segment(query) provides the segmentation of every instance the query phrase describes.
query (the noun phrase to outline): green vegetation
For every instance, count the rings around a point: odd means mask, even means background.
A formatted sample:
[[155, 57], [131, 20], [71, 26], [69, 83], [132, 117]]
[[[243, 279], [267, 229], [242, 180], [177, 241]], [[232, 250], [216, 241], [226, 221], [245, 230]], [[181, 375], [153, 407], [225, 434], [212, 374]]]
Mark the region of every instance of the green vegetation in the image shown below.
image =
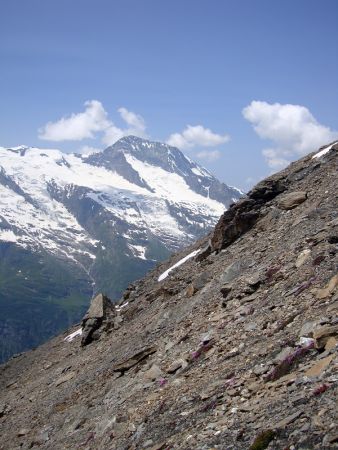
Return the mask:
[[92, 292], [90, 280], [76, 266], [72, 266], [45, 253], [33, 253], [24, 249], [8, 243], [0, 243], [0, 362], [4, 361], [14, 354], [37, 346], [50, 337], [60, 332], [81, 318], [87, 308]]
[[269, 444], [274, 438], [276, 434], [277, 433], [273, 430], [268, 429], [260, 433], [255, 439], [253, 443], [249, 448], [249, 450], [263, 450], [267, 448]]

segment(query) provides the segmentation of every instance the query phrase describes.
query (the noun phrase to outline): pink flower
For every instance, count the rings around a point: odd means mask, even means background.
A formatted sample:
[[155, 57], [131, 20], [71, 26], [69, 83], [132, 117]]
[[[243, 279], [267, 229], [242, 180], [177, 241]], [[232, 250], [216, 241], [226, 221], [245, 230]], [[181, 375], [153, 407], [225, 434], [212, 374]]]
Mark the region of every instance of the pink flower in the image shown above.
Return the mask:
[[158, 381], [160, 386], [163, 387], [167, 382], [167, 380], [166, 379], [161, 377]]

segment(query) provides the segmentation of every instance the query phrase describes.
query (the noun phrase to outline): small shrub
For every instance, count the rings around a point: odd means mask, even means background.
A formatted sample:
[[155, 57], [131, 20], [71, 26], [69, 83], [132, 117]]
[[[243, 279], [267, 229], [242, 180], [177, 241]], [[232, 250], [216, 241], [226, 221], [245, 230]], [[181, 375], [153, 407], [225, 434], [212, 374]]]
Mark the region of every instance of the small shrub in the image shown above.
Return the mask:
[[269, 429], [260, 433], [255, 439], [253, 443], [249, 448], [249, 450], [263, 450], [268, 447], [269, 443], [273, 440], [276, 434], [274, 430]]

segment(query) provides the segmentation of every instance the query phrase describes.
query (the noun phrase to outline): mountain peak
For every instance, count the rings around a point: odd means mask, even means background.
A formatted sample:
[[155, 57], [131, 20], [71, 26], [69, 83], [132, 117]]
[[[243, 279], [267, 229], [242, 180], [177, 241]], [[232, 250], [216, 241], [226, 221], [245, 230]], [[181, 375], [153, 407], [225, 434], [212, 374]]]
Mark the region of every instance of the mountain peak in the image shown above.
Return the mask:
[[148, 145], [159, 147], [157, 146], [163, 147], [167, 147], [167, 148], [171, 147], [168, 144], [158, 141], [151, 140], [145, 137], [141, 137], [133, 135], [129, 135], [121, 138], [112, 145], [113, 146], [117, 144], [126, 144], [133, 145], [131, 144], [140, 145], [146, 147], [150, 146]]
[[[0, 325], [0, 360], [39, 343], [70, 322], [77, 320], [93, 291], [102, 290], [116, 300], [128, 283], [142, 276], [159, 261], [208, 232], [231, 202], [239, 198], [239, 193], [223, 184], [201, 167], [189, 160], [177, 149], [171, 149], [166, 145], [129, 135], [102, 152], [84, 157], [59, 151], [25, 147], [10, 149], [0, 148], [0, 255], [1, 267], [0, 286], [1, 295], [0, 317], [7, 316], [4, 326]], [[36, 318], [31, 317], [33, 310], [39, 310], [38, 320], [45, 321], [38, 336], [32, 331]], [[34, 296], [35, 308], [31, 308], [30, 300], [32, 289], [38, 294]], [[44, 319], [49, 316], [57, 318], [51, 324]], [[7, 285], [3, 288], [2, 280], [6, 280]], [[21, 320], [17, 319], [18, 309]]]
[[175, 174], [183, 179], [190, 189], [202, 196], [222, 203], [227, 207], [243, 195], [238, 189], [230, 187], [225, 184], [220, 182], [206, 169], [185, 156], [178, 148], [162, 143], [130, 135], [122, 138], [106, 149], [101, 153], [97, 153], [86, 158], [87, 163], [106, 167], [109, 170], [114, 170], [129, 181], [138, 185], [151, 191], [151, 180], [145, 181], [145, 172], [152, 170], [153, 174], [165, 178], [171, 174]]

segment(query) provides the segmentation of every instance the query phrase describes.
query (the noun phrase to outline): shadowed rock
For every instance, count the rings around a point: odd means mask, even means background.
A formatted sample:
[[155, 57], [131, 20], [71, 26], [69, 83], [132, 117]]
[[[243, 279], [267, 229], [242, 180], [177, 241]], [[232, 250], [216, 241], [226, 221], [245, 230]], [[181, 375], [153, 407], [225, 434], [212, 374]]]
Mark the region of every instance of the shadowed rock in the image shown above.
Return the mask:
[[235, 204], [231, 205], [229, 209], [223, 214], [215, 228], [211, 241], [211, 245], [212, 251], [219, 251], [228, 246], [245, 233], [252, 228], [259, 218], [263, 215], [261, 210], [264, 205], [281, 193], [285, 191], [286, 187], [286, 183], [281, 175], [280, 177], [273, 177], [260, 183], [249, 193], [247, 198], [240, 200]]
[[99, 329], [104, 325], [104, 330], [106, 330], [109, 323], [109, 318], [112, 318], [116, 315], [114, 307], [109, 298], [104, 295], [100, 293], [92, 300], [89, 308], [86, 314], [82, 320], [82, 326], [83, 330], [82, 335], [81, 345], [85, 346], [94, 340], [99, 339], [100, 335]]

